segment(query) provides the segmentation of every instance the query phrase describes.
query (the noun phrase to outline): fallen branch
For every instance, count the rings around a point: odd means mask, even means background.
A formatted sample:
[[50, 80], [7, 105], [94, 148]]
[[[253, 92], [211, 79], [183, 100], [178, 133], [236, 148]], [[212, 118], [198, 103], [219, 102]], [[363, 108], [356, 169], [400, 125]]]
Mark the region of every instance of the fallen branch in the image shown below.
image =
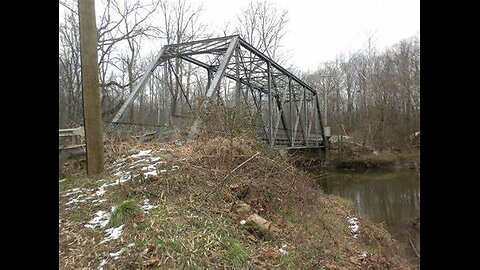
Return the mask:
[[231, 174], [232, 174], [238, 169], [248, 162], [254, 158], [261, 153], [259, 152], [258, 152], [251, 157], [236, 167], [225, 176], [214, 188], [207, 194], [207, 198], [220, 186], [226, 181]]
[[420, 255], [417, 251], [413, 243], [412, 242], [411, 238], [408, 238], [409, 241], [415, 253], [418, 257], [419, 259], [420, 257]]
[[326, 173], [322, 174], [315, 177], [320, 178], [330, 175], [330, 173]]

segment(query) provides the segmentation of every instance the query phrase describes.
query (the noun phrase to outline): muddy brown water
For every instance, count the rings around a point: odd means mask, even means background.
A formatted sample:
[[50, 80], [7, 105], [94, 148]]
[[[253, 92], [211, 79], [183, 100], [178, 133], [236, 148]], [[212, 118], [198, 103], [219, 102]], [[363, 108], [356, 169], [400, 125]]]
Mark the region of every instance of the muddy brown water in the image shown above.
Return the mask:
[[383, 223], [392, 236], [400, 242], [404, 248], [408, 257], [413, 264], [418, 264], [419, 260], [416, 253], [420, 254], [420, 232], [413, 227], [412, 223], [420, 214], [420, 176], [418, 172], [405, 171], [385, 172], [380, 172], [344, 172], [332, 173], [319, 178], [318, 181], [325, 193], [329, 194], [333, 194], [353, 201], [359, 216], [368, 216], [374, 223]]

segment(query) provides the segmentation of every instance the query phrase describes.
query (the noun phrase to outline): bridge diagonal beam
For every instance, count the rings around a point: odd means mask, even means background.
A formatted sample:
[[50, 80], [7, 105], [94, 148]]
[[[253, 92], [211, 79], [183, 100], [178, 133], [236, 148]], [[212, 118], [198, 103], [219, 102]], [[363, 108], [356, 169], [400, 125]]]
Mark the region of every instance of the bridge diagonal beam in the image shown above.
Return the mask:
[[275, 142], [273, 136], [273, 121], [272, 102], [272, 94], [271, 87], [270, 64], [271, 63], [267, 62], [267, 75], [268, 81], [267, 81], [268, 101], [268, 118], [269, 136], [269, 140], [271, 145], [273, 146]]
[[169, 58], [169, 60], [167, 60], [168, 64], [168, 68], [169, 67], [171, 71], [174, 75], [182, 93], [182, 94], [184, 97], [190, 110], [192, 109], [192, 107], [184, 90], [177, 73], [176, 72], [173, 68], [171, 63]]
[[[250, 79], [249, 81], [251, 75], [248, 71], [243, 60], [243, 55], [240, 54], [240, 58], [242, 59], [242, 64], [243, 70], [247, 79], [245, 83], [249, 88], [251, 93], [254, 104], [256, 108], [257, 117], [258, 117], [262, 126], [262, 130], [264, 131], [266, 137], [268, 137], [267, 132], [267, 131], [261, 112], [261, 108], [260, 108], [255, 95], [254, 92], [253, 87], [250, 83]], [[261, 89], [261, 91], [265, 91], [262, 89]], [[247, 97], [248, 95], [248, 90], [247, 92]], [[260, 92], [260, 93], [261, 94], [263, 92]]]
[[[283, 105], [282, 107], [282, 102], [279, 95], [276, 95], [275, 97], [278, 110], [280, 112], [279, 117], [280, 115], [281, 120], [285, 135], [289, 142], [290, 144], [291, 142], [291, 140], [289, 136], [288, 129], [286, 124], [286, 120], [284, 114]], [[274, 78], [272, 78], [272, 81], [275, 88], [277, 88], [276, 82]], [[277, 125], [277, 130], [278, 128], [278, 123]], [[276, 136], [276, 131], [275, 133], [275, 138]]]
[[[210, 101], [212, 95], [215, 90], [220, 84], [220, 82], [225, 72], [227, 66], [233, 54], [235, 49], [238, 45], [239, 41], [239, 37], [235, 36], [230, 42], [227, 50], [224, 55], [220, 65], [218, 69], [215, 74], [211, 84], [209, 87], [205, 100], [203, 100], [199, 106], [200, 109], [203, 109]], [[198, 127], [201, 122], [200, 113], [196, 114], [196, 115], [189, 133], [188, 136], [191, 138], [197, 134]]]
[[157, 66], [163, 62], [161, 59], [165, 51], [165, 47], [163, 47], [149, 66], [146, 72], [142, 76], [139, 82], [135, 86], [129, 96], [125, 102], [114, 117], [111, 124], [107, 127], [106, 132], [108, 133], [111, 131], [112, 125], [120, 121], [123, 115], [126, 110], [133, 102], [140, 92], [140, 90], [144, 87], [146, 83], [148, 78], [152, 75]]
[[319, 125], [320, 129], [324, 148], [324, 152], [326, 151], [327, 143], [324, 130], [323, 123], [322, 123], [320, 107], [319, 98], [318, 94], [316, 94], [315, 97], [316, 106], [318, 117]]
[[265, 61], [269, 63], [275, 68], [279, 71], [286, 75], [290, 77], [297, 83], [307, 88], [307, 90], [311, 91], [312, 93], [316, 93], [316, 91], [296, 76], [291, 73], [272, 60], [242, 39], [240, 37], [240, 45], [244, 47], [250, 51], [258, 56]]
[[[295, 139], [297, 134], [297, 130], [298, 124], [300, 124], [300, 128], [303, 139], [305, 142], [305, 143], [307, 142], [302, 122], [300, 109], [298, 106], [295, 95], [295, 92], [293, 91], [294, 102], [296, 111], [296, 119], [294, 137], [294, 141]], [[305, 98], [306, 97], [302, 97], [300, 101], [300, 103], [303, 103], [303, 98]]]

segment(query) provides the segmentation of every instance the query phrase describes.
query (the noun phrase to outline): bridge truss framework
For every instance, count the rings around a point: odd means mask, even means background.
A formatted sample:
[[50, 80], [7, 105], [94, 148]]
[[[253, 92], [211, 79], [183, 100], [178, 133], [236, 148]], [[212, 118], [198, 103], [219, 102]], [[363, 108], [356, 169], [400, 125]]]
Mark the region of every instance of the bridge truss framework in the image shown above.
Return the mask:
[[[159, 65], [165, 64], [175, 73], [170, 63], [171, 59], [181, 59], [199, 66], [205, 68], [208, 77], [206, 97], [199, 105], [199, 109], [204, 109], [212, 98], [215, 91], [219, 91], [221, 80], [225, 77], [235, 81], [235, 103], [244, 102], [252, 115], [258, 121], [254, 125], [261, 139], [278, 148], [321, 148], [325, 150], [326, 140], [323, 126], [318, 92], [310, 86], [249, 44], [237, 35], [201, 40], [177, 44], [165, 45], [157, 55], [112, 120], [112, 124], [119, 123], [125, 112], [145, 86], [148, 79]], [[195, 134], [201, 121], [198, 113], [190, 129], [190, 136]], [[192, 109], [191, 103], [180, 85], [180, 90], [188, 105]]]

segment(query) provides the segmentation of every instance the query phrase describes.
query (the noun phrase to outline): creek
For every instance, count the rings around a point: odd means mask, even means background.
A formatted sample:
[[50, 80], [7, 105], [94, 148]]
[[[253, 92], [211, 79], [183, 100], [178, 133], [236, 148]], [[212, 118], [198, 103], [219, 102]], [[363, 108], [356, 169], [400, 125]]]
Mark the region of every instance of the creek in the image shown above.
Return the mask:
[[420, 254], [420, 232], [411, 223], [417, 219], [419, 227], [420, 207], [420, 176], [418, 172], [408, 171], [389, 171], [387, 172], [371, 171], [361, 173], [355, 172], [337, 172], [328, 174], [319, 178], [318, 181], [325, 193], [332, 194], [351, 200], [354, 203], [358, 216], [368, 216], [374, 223], [382, 223], [390, 233], [404, 248], [408, 257], [413, 264], [419, 264], [419, 259], [416, 253]]

